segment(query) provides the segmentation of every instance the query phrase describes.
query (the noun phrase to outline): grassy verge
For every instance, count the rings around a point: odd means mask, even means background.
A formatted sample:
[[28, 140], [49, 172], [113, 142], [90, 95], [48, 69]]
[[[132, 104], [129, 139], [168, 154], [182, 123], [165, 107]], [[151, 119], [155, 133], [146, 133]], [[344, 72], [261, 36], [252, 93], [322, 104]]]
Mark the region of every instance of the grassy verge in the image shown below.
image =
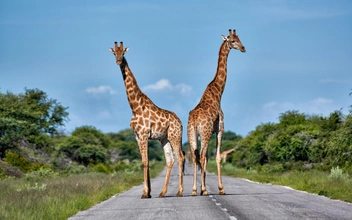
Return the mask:
[[[17, 179], [8, 179], [0, 180], [0, 219], [12, 219], [17, 220], [24, 219], [28, 220], [35, 219], [44, 219], [48, 220], [53, 219], [66, 219], [81, 210], [85, 210], [98, 203], [109, 198], [113, 195], [127, 190], [136, 185], [140, 185], [143, 180], [143, 173], [141, 171], [130, 173], [118, 172], [113, 174], [93, 173], [82, 174], [65, 177], [58, 176], [49, 178], [33, 178], [29, 180], [25, 178]], [[153, 178], [160, 173], [164, 166], [164, 163], [156, 163], [150, 171]]]
[[[241, 178], [245, 178], [254, 181], [264, 183], [270, 183], [280, 185], [289, 186], [295, 189], [305, 191], [307, 192], [325, 196], [329, 198], [336, 199], [348, 202], [352, 202], [352, 178], [347, 175], [349, 174], [343, 174], [341, 170], [337, 169], [331, 171], [330, 173], [316, 170], [298, 171], [276, 172], [259, 172], [255, 170], [248, 170], [237, 168], [229, 164], [222, 165], [222, 175]], [[216, 165], [215, 161], [209, 161], [208, 166], [208, 171], [216, 173]]]

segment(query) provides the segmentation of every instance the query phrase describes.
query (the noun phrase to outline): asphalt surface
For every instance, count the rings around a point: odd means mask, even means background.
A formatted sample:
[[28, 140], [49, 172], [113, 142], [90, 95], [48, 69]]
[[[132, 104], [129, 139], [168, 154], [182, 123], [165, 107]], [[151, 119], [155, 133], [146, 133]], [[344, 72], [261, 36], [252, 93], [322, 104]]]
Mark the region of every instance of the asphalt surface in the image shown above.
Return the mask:
[[[112, 219], [125, 220], [134, 220], [179, 219], [185, 220], [189, 219], [216, 220], [226, 219], [235, 220], [258, 220], [273, 219], [277, 220], [292, 219], [328, 219], [337, 220], [341, 219], [352, 220], [352, 204], [336, 200], [332, 200], [322, 196], [315, 195], [300, 191], [294, 190], [288, 187], [268, 184], [261, 184], [238, 178], [223, 177], [223, 184], [227, 195], [218, 195], [217, 182], [217, 176], [208, 172], [206, 182], [209, 196], [200, 196], [200, 183], [198, 183], [198, 196], [191, 196], [193, 177], [193, 168], [187, 163], [185, 167], [184, 188], [184, 197], [176, 197], [178, 186], [178, 167], [176, 162], [171, 174], [168, 191], [165, 198], [157, 198], [160, 192], [162, 187], [165, 175], [165, 170], [157, 177], [151, 180], [152, 191], [150, 199], [140, 199], [143, 188], [142, 184], [134, 187], [128, 191], [115, 196], [87, 210], [78, 213], [70, 218], [70, 220], [108, 220]], [[198, 172], [197, 182], [200, 178]]]

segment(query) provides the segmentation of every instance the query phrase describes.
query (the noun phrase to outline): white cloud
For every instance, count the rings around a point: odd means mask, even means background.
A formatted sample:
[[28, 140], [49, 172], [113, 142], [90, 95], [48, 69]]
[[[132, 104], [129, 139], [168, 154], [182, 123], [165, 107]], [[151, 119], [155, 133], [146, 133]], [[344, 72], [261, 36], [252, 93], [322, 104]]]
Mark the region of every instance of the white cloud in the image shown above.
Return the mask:
[[98, 87], [91, 87], [86, 89], [85, 91], [88, 93], [95, 95], [97, 95], [105, 93], [109, 93], [111, 95], [115, 94], [117, 92], [114, 90], [109, 86], [100, 86]]
[[321, 106], [329, 104], [333, 102], [331, 99], [320, 98], [316, 98], [318, 99], [315, 99], [309, 102], [315, 106]]
[[178, 84], [176, 85], [172, 85], [168, 79], [160, 79], [160, 80], [155, 83], [156, 84], [151, 84], [144, 87], [143, 90], [147, 91], [148, 90], [152, 90], [156, 91], [167, 90], [178, 91], [183, 94], [186, 94], [192, 90], [192, 87], [183, 83]]
[[151, 84], [144, 87], [144, 90], [156, 90], [171, 89], [172, 87], [171, 82], [170, 84], [169, 80], [165, 79], [162, 79], [158, 81], [154, 84]]
[[178, 90], [183, 94], [186, 94], [192, 90], [192, 87], [188, 85], [181, 83], [179, 84], [177, 84], [174, 88]]

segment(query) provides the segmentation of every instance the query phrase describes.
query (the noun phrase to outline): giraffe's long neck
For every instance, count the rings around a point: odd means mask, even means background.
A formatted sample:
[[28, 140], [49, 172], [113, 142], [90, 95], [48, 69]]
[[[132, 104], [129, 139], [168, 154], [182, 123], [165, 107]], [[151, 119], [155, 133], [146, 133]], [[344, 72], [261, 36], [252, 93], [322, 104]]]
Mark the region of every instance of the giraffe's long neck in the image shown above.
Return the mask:
[[133, 114], [137, 113], [142, 110], [142, 109], [144, 105], [143, 93], [140, 89], [134, 76], [128, 65], [127, 61], [123, 56], [122, 62], [120, 65], [121, 70], [126, 90], [127, 97]]
[[221, 46], [219, 51], [218, 64], [216, 74], [212, 82], [213, 83], [214, 83], [219, 90], [220, 96], [221, 96], [224, 90], [226, 82], [227, 74], [227, 60], [230, 50], [230, 49], [226, 41], [224, 41]]
[[227, 74], [227, 60], [230, 49], [228, 46], [226, 41], [224, 41], [221, 46], [220, 48], [218, 62], [217, 71], [214, 78], [208, 85], [204, 93], [200, 102], [200, 103], [205, 102], [215, 102], [219, 104], [220, 104], [221, 99], [225, 86]]

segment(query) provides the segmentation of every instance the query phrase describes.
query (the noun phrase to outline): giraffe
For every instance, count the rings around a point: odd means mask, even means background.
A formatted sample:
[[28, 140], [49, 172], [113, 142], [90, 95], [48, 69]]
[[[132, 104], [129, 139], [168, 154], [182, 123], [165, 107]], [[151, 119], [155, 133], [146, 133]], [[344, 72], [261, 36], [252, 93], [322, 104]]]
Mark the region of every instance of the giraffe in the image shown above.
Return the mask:
[[[225, 86], [227, 74], [227, 61], [228, 55], [231, 49], [236, 49], [242, 52], [246, 52], [245, 48], [236, 34], [236, 30], [231, 31], [231, 28], [229, 31], [229, 36], [226, 37], [222, 35], [223, 41], [220, 48], [217, 69], [215, 77], [207, 86], [200, 101], [196, 107], [189, 112], [187, 132], [189, 143], [191, 148], [194, 168], [193, 181], [192, 195], [196, 197], [197, 193], [196, 179], [197, 171], [197, 163], [201, 170], [201, 190], [200, 195], [208, 195], [206, 188], [205, 182], [207, 162], [207, 152], [208, 144], [212, 134], [216, 133], [216, 143], [217, 147], [216, 152], [216, 159], [218, 175], [218, 184], [219, 194], [222, 195], [225, 193], [222, 183], [220, 167], [221, 158], [220, 153], [221, 141], [224, 130], [224, 115], [220, 105], [221, 99]], [[197, 148], [197, 141], [199, 135], [201, 147], [199, 152]]]
[[142, 159], [142, 163], [144, 174], [144, 186], [142, 196], [141, 198], [151, 198], [151, 188], [149, 171], [148, 150], [148, 139], [159, 140], [162, 144], [166, 161], [166, 174], [162, 191], [159, 195], [159, 197], [165, 197], [167, 190], [171, 169], [174, 163], [174, 153], [178, 161], [179, 169], [179, 184], [178, 191], [176, 196], [182, 196], [183, 188], [184, 154], [182, 150], [182, 123], [175, 113], [158, 107], [141, 91], [133, 74], [124, 56], [128, 49], [128, 47], [124, 48], [123, 42], [120, 42], [120, 46], [115, 42], [114, 49], [110, 47], [110, 51], [115, 55], [117, 65], [119, 65], [121, 70], [126, 90], [128, 102], [132, 111], [132, 118], [130, 122], [130, 126], [134, 133], [137, 141]]
[[222, 159], [222, 163], [226, 163], [227, 155], [234, 151], [236, 148], [234, 148], [224, 151], [220, 154], [220, 158]]

